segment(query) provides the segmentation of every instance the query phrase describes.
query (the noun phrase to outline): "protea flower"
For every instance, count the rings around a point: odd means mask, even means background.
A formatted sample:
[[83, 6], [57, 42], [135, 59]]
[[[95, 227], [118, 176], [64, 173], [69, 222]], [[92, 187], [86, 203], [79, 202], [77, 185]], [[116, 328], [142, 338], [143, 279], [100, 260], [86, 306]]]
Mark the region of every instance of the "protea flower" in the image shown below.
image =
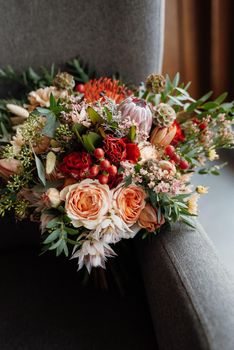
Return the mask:
[[156, 146], [158, 145], [162, 147], [164, 147], [170, 144], [172, 141], [175, 135], [177, 130], [176, 126], [173, 126], [173, 125], [169, 127], [162, 127], [164, 128], [157, 127], [154, 129], [151, 135], [150, 140], [151, 143]]
[[94, 102], [99, 100], [105, 97], [105, 96], [113, 100], [117, 103], [119, 103], [125, 99], [128, 96], [132, 94], [132, 91], [127, 88], [124, 84], [119, 84], [121, 83], [117, 80], [113, 80], [109, 78], [103, 77], [99, 78], [101, 79], [94, 79], [89, 81], [85, 84], [84, 84], [82, 89], [84, 94], [84, 96], [87, 102]]
[[122, 121], [126, 120], [130, 117], [130, 120], [135, 122], [138, 126], [140, 131], [144, 132], [148, 135], [150, 131], [152, 126], [152, 113], [149, 107], [146, 102], [142, 99], [134, 97], [127, 97], [119, 106], [117, 110], [121, 112], [122, 116]]

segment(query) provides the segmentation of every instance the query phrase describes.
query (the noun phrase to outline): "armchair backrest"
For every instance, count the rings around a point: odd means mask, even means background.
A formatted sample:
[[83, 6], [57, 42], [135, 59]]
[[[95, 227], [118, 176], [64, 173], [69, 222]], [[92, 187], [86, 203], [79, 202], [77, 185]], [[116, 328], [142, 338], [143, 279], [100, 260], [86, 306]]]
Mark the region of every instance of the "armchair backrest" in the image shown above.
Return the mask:
[[43, 65], [49, 67], [52, 62], [61, 64], [77, 55], [96, 69], [98, 73], [103, 75], [119, 72], [124, 79], [130, 82], [141, 82], [150, 72], [159, 72], [161, 68], [163, 47], [164, 0], [48, 0], [0, 0], [1, 27], [0, 34], [0, 68], [10, 64], [16, 69], [22, 69], [30, 66], [37, 68]]

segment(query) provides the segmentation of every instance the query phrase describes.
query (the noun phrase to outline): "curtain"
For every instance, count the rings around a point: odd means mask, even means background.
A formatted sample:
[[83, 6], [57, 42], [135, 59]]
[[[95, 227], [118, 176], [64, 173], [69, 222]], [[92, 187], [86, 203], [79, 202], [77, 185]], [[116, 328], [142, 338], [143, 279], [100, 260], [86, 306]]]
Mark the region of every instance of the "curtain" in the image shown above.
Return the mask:
[[214, 97], [224, 91], [229, 91], [229, 99], [234, 98], [234, 65], [232, 64], [234, 56], [234, 26], [232, 23], [232, 19], [234, 8], [234, 0], [166, 0], [165, 39], [163, 72], [173, 76], [178, 70], [181, 74], [181, 79], [186, 82], [192, 80], [191, 93], [197, 98], [209, 90], [214, 90]]

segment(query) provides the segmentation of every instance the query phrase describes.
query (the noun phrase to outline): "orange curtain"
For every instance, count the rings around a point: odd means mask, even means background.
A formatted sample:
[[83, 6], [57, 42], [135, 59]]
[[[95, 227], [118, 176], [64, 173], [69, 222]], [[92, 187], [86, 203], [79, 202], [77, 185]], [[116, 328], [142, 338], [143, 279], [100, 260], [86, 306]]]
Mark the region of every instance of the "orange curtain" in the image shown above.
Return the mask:
[[231, 65], [234, 57], [234, 47], [233, 43], [234, 37], [234, 25], [232, 25], [232, 18], [234, 11], [234, 0], [166, 0], [165, 40], [163, 72], [172, 76], [179, 71], [184, 82], [192, 81], [191, 92], [196, 98], [209, 90], [213, 90], [215, 96], [224, 91], [229, 91], [229, 98], [234, 98], [234, 67]]

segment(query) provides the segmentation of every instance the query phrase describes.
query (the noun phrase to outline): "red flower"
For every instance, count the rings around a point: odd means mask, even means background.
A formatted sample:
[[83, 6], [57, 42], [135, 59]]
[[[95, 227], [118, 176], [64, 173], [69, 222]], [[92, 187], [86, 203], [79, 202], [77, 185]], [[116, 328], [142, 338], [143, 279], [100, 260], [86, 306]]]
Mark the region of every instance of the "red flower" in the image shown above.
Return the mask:
[[84, 152], [72, 152], [63, 158], [63, 162], [60, 164], [59, 168], [62, 173], [73, 177], [78, 179], [82, 179], [88, 177], [89, 173], [89, 170], [92, 164], [92, 160], [90, 155], [88, 153]]
[[127, 143], [126, 146], [126, 150], [127, 154], [126, 155], [126, 159], [133, 162], [133, 163], [137, 163], [137, 162], [140, 157], [140, 151], [137, 145], [133, 143]]
[[175, 136], [172, 141], [171, 144], [175, 146], [179, 143], [185, 141], [185, 136], [181, 128], [179, 123], [176, 121], [174, 121], [173, 126], [176, 126], [177, 130]]
[[122, 161], [126, 160], [126, 144], [124, 140], [123, 139], [109, 136], [107, 136], [104, 142], [104, 150], [108, 158], [111, 162], [111, 163], [116, 164], [120, 163]]

